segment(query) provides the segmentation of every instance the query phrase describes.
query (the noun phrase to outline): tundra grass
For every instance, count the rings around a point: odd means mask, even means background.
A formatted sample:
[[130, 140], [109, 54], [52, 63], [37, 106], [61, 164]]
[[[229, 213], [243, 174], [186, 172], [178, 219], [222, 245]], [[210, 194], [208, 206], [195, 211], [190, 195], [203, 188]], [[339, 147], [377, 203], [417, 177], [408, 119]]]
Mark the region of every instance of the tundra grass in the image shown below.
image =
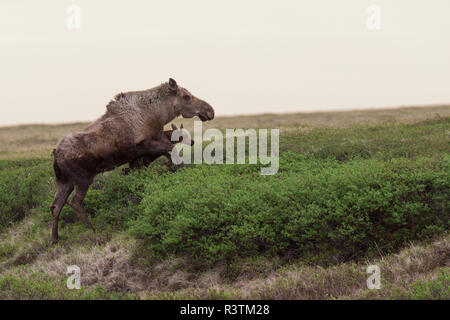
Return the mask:
[[[280, 170], [275, 176], [260, 176], [260, 165], [189, 165], [175, 173], [169, 173], [160, 159], [148, 169], [123, 176], [120, 168], [97, 177], [85, 200], [85, 207], [96, 229], [95, 233], [85, 229], [67, 205], [61, 214], [60, 225], [61, 242], [54, 248], [49, 241], [50, 220], [49, 207], [55, 190], [50, 151], [34, 153], [28, 158], [7, 152], [0, 162], [0, 288], [6, 292], [1, 298], [45, 299], [58, 298], [115, 299], [136, 297], [127, 293], [140, 292], [143, 298], [355, 298], [448, 299], [448, 242], [445, 235], [449, 228], [450, 152], [450, 117], [436, 117], [424, 121], [353, 125], [343, 127], [293, 128], [282, 131], [280, 139]], [[64, 266], [68, 263], [81, 264], [86, 271], [84, 291], [75, 294], [60, 289], [50, 290], [55, 286], [64, 286]], [[390, 276], [385, 279], [383, 290], [375, 292], [364, 287], [366, 261], [378, 261]], [[421, 257], [410, 263], [421, 270], [413, 276], [401, 278], [392, 264], [400, 256], [413, 259], [413, 248], [423, 248]], [[209, 291], [195, 285], [195, 281], [215, 287]], [[37, 282], [29, 279], [41, 279], [42, 289], [36, 289]], [[306, 276], [294, 276], [300, 271]]]

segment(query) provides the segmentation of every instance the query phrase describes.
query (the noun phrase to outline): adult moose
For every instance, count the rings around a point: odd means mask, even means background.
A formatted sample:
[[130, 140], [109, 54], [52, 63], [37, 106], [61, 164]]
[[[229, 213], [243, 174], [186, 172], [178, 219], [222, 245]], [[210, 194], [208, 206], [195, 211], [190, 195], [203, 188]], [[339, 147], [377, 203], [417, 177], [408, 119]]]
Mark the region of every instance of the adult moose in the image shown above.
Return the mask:
[[70, 194], [75, 191], [69, 203], [81, 221], [88, 227], [92, 227], [84, 211], [82, 203], [91, 184], [96, 174], [107, 171], [140, 157], [156, 153], [165, 154], [172, 150], [173, 144], [163, 138], [163, 126], [180, 115], [185, 118], [190, 118], [197, 116], [203, 121], [214, 119], [214, 110], [208, 103], [194, 96], [187, 90], [178, 86], [175, 80], [169, 78], [169, 81], [151, 89], [117, 94], [108, 105], [105, 114], [85, 129], [68, 135], [61, 141], [53, 152], [57, 189], [54, 200], [50, 208], [52, 215], [52, 242], [56, 243], [58, 236], [58, 223], [59, 215]]

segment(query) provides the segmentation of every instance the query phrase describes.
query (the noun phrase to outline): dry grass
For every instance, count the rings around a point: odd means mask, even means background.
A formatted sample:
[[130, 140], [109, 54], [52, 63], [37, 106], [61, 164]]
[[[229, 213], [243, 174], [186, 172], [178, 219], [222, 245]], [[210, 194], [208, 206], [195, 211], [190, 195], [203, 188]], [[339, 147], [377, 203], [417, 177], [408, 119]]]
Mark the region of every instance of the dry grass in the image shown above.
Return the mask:
[[[82, 237], [82, 240], [55, 246], [51, 245], [48, 236], [46, 225], [41, 222], [43, 214], [33, 217], [29, 216], [20, 224], [10, 230], [2, 236], [1, 248], [12, 248], [11, 254], [3, 256], [0, 262], [0, 275], [19, 275], [24, 278], [29, 278], [40, 272], [54, 278], [58, 279], [66, 277], [67, 266], [76, 265], [82, 270], [81, 277], [82, 285], [88, 287], [95, 287], [99, 285], [111, 291], [135, 292], [146, 288], [146, 277], [141, 269], [133, 267], [130, 262], [131, 254], [135, 245], [135, 241], [119, 233], [116, 238], [105, 241], [97, 241], [96, 236], [88, 229]], [[36, 229], [30, 239], [29, 234], [32, 229]]]
[[50, 157], [51, 150], [55, 147], [59, 140], [69, 133], [83, 128], [87, 126], [87, 123], [73, 123], [75, 124], [57, 125], [28, 125], [8, 127], [4, 127], [0, 128], [0, 160], [17, 158], [21, 159], [26, 158], [35, 158]]
[[[225, 117], [218, 117], [213, 120], [203, 124], [203, 129], [212, 128], [278, 128], [284, 130], [292, 128], [343, 127], [355, 124], [372, 123], [384, 123], [395, 122], [412, 123], [433, 118], [437, 115], [443, 116], [450, 116], [450, 104], [440, 106], [418, 107], [409, 107], [390, 109], [381, 109], [348, 111], [280, 114], [271, 114]], [[60, 139], [72, 132], [85, 128], [89, 123], [75, 123], [60, 125], [26, 125], [7, 127], [0, 127], [0, 159], [47, 158]], [[184, 124], [185, 128], [192, 132], [193, 124], [192, 119], [185, 119], [179, 118], [174, 121], [176, 125]]]
[[[415, 295], [413, 283], [431, 281], [436, 278], [438, 271], [443, 268], [448, 271], [450, 267], [450, 235], [445, 235], [430, 244], [412, 244], [397, 254], [393, 254], [376, 260], [358, 264], [348, 263], [326, 267], [305, 265], [301, 262], [280, 266], [279, 261], [262, 258], [248, 262], [241, 262], [239, 266], [239, 277], [231, 282], [227, 275], [227, 266], [222, 264], [201, 272], [187, 267], [193, 262], [182, 258], [168, 259], [162, 262], [146, 264], [147, 260], [143, 255], [133, 256], [137, 245], [136, 241], [123, 234], [118, 234], [104, 244], [96, 244], [91, 242], [67, 244], [63, 246], [50, 246], [44, 233], [32, 242], [27, 239], [27, 234], [36, 222], [27, 219], [24, 223], [11, 230], [8, 237], [3, 239], [2, 244], [8, 242], [15, 245], [16, 250], [13, 255], [0, 266], [3, 275], [14, 274], [28, 279], [38, 272], [56, 278], [66, 277], [67, 266], [76, 265], [81, 269], [82, 285], [92, 289], [100, 285], [108, 290], [138, 293], [141, 298], [148, 299], [369, 299], [408, 298]], [[368, 290], [366, 286], [367, 275], [365, 271], [368, 265], [377, 264], [381, 270], [382, 288], [378, 290]]]
[[[439, 106], [417, 107], [407, 107], [387, 109], [356, 110], [346, 111], [281, 114], [270, 114], [224, 117], [218, 117], [212, 121], [204, 123], [204, 128], [212, 127], [221, 129], [228, 128], [282, 128], [301, 127], [310, 128], [333, 127], [344, 127], [356, 124], [377, 124], [394, 122], [411, 123], [415, 123], [427, 119], [434, 118], [437, 114], [442, 117], [450, 115], [450, 105], [443, 105]], [[187, 122], [191, 123], [185, 119], [177, 119], [175, 123]]]
[[[148, 299], [170, 298], [175, 299], [213, 299], [218, 298], [241, 299], [371, 299], [407, 298], [415, 295], [414, 288], [410, 284], [430, 281], [435, 279], [439, 269], [444, 269], [448, 270], [450, 266], [450, 245], [448, 235], [428, 245], [412, 245], [397, 254], [363, 264], [347, 263], [326, 268], [307, 266], [300, 264], [280, 268], [267, 276], [237, 281], [230, 284], [219, 277], [221, 270], [211, 271], [208, 276], [193, 282], [191, 286], [182, 290], [148, 291], [140, 293], [142, 297]], [[369, 290], [366, 286], [366, 281], [369, 275], [366, 273], [367, 265], [379, 265], [381, 272], [381, 289]], [[450, 299], [450, 293], [447, 289], [446, 299]]]

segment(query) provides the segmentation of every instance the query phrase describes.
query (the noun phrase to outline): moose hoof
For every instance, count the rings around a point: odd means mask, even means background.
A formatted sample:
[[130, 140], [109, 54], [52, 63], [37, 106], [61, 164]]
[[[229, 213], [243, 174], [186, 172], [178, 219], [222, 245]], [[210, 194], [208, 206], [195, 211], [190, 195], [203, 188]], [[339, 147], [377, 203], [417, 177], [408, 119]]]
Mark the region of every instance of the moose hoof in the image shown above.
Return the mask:
[[173, 164], [168, 164], [167, 166], [169, 171], [174, 172], [175, 172], [179, 169], [182, 169], [184, 166], [184, 164], [175, 165]]

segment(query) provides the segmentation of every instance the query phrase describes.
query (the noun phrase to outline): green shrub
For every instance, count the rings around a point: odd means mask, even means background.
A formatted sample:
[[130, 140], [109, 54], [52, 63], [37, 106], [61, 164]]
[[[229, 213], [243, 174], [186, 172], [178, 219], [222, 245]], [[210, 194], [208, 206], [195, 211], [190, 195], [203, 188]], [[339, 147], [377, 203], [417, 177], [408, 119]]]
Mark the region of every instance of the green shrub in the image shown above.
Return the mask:
[[447, 268], [439, 268], [436, 273], [435, 278], [421, 280], [417, 280], [407, 285], [401, 286], [398, 285], [393, 287], [390, 299], [404, 299], [413, 300], [411, 299], [426, 300], [431, 299], [435, 300], [437, 299], [446, 300], [450, 299], [450, 270]]
[[415, 281], [411, 286], [413, 291], [408, 298], [413, 299], [421, 299], [419, 300], [428, 299], [450, 299], [450, 270], [447, 268], [440, 268], [437, 273], [436, 278], [428, 281]]
[[48, 198], [52, 188], [50, 188], [52, 169], [50, 161], [37, 161], [31, 164], [29, 161], [19, 162], [0, 162], [2, 168], [0, 171], [0, 232], [12, 224], [20, 220], [34, 208], [38, 207]]
[[240, 256], [271, 255], [277, 254], [295, 256], [313, 252], [327, 252], [327, 258], [334, 262], [370, 256], [379, 251], [389, 252], [414, 239], [424, 239], [447, 229], [449, 222], [448, 200], [449, 195], [449, 155], [441, 161], [425, 158], [415, 159], [394, 159], [390, 161], [356, 159], [347, 163], [327, 159], [323, 160], [286, 152], [281, 157], [280, 172], [273, 176], [260, 176], [258, 166], [244, 165], [198, 166], [156, 179], [145, 185], [138, 218], [130, 223], [132, 233], [143, 239], [149, 248], [158, 256], [163, 257], [169, 254], [187, 255], [211, 263]]

